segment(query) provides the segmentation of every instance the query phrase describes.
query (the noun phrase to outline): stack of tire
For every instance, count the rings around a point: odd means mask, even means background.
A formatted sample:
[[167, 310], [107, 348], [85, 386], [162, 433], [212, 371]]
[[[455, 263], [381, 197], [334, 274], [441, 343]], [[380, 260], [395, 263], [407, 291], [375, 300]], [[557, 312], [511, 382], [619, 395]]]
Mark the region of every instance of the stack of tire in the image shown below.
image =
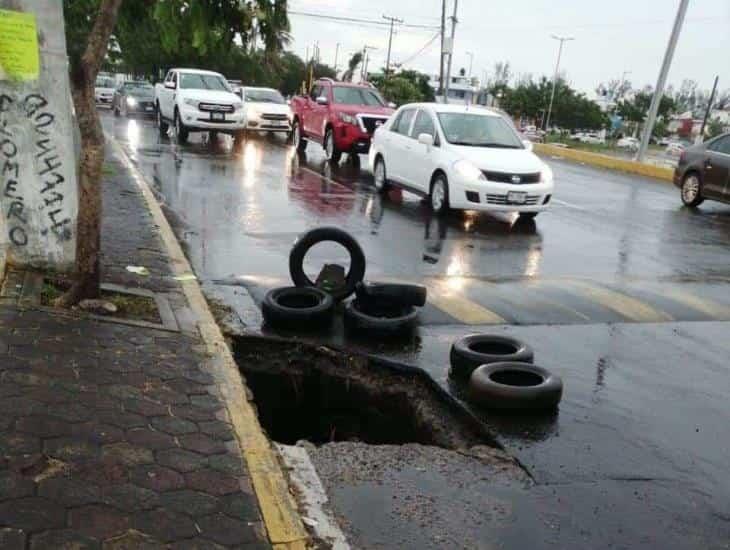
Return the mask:
[[[347, 232], [335, 227], [321, 227], [307, 232], [299, 237], [290, 252], [289, 265], [290, 275], [295, 286], [276, 288], [267, 293], [262, 304], [262, 313], [267, 326], [290, 328], [301, 330], [315, 330], [329, 326], [333, 318], [336, 304], [356, 293], [355, 299], [346, 304], [344, 312], [345, 326], [350, 330], [379, 332], [385, 334], [396, 334], [414, 328], [417, 318], [417, 309], [426, 303], [426, 288], [418, 285], [393, 284], [363, 281], [366, 269], [366, 258], [358, 242]], [[334, 288], [321, 289], [306, 274], [303, 267], [305, 255], [313, 246], [326, 241], [338, 243], [346, 249], [350, 256], [350, 268], [342, 284]]]
[[498, 335], [476, 334], [461, 338], [452, 345], [450, 356], [451, 367], [450, 376], [458, 381], [468, 381], [467, 394], [470, 401], [476, 405], [486, 408], [501, 410], [543, 410], [556, 408], [562, 398], [563, 386], [562, 380], [543, 367], [533, 364], [534, 353], [528, 345], [514, 338]]

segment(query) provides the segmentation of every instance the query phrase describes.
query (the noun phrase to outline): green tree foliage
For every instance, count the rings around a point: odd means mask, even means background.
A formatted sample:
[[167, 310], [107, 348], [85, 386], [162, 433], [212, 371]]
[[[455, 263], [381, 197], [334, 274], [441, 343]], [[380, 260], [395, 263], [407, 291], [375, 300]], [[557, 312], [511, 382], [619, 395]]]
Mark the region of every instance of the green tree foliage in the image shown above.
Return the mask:
[[354, 76], [355, 72], [358, 66], [362, 63], [363, 59], [363, 54], [360, 52], [356, 52], [350, 59], [348, 63], [348, 68], [343, 75], [343, 81], [351, 82]]
[[[618, 113], [625, 119], [631, 122], [638, 123], [642, 123], [647, 114], [653, 97], [652, 91], [643, 91], [635, 94], [633, 98], [619, 102], [618, 107]], [[675, 111], [675, 101], [670, 97], [666, 95], [662, 97], [658, 111], [658, 117], [663, 118]]]
[[416, 102], [430, 102], [435, 100], [434, 91], [429, 84], [428, 75], [412, 70], [404, 70], [386, 79], [384, 74], [370, 77], [371, 83], [375, 85], [386, 99], [399, 105]]
[[712, 138], [722, 134], [724, 131], [723, 125], [719, 119], [713, 119], [708, 122], [706, 133], [707, 132], [708, 138]]

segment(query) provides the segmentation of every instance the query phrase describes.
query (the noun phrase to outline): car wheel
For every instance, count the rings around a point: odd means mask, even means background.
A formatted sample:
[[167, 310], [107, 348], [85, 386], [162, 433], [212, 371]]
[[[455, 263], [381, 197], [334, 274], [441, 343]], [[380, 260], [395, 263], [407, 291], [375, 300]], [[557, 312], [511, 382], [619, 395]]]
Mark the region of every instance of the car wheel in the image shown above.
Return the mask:
[[342, 153], [337, 147], [332, 129], [328, 129], [325, 135], [325, 151], [327, 160], [331, 162], [336, 164], [340, 161]]
[[321, 227], [302, 234], [295, 243], [290, 253], [289, 264], [291, 279], [297, 287], [312, 287], [316, 286], [315, 282], [311, 281], [304, 271], [303, 264], [306, 254], [312, 247], [321, 242], [330, 241], [340, 244], [347, 250], [350, 256], [350, 269], [346, 276], [344, 287], [336, 289], [330, 293], [336, 300], [341, 300], [351, 295], [355, 290], [356, 285], [363, 280], [366, 269], [366, 261], [364, 253], [358, 242], [348, 233], [336, 227]]
[[298, 152], [302, 153], [306, 150], [307, 142], [302, 133], [300, 124], [298, 120], [295, 120], [293, 124], [292, 133], [292, 140], [293, 144]]
[[453, 344], [450, 353], [451, 375], [457, 377], [468, 378], [477, 367], [487, 364], [505, 362], [517, 362], [532, 363], [534, 354], [531, 348], [519, 340], [505, 336], [481, 334], [475, 334], [461, 338]]
[[157, 107], [157, 124], [159, 132], [160, 137], [166, 137], [168, 130], [168, 124], [164, 121], [159, 105]]
[[382, 157], [378, 157], [376, 161], [375, 167], [374, 178], [374, 184], [375, 188], [378, 192], [382, 193], [386, 192], [389, 186], [386, 169], [385, 162]]
[[330, 295], [320, 289], [309, 287], [284, 287], [275, 289], [267, 293], [262, 303], [262, 314], [267, 325], [274, 326], [285, 326], [300, 329], [315, 328], [328, 325], [332, 320], [334, 301]]
[[701, 185], [699, 176], [696, 172], [691, 172], [685, 176], [682, 183], [681, 194], [682, 202], [689, 207], [696, 207], [704, 202], [701, 192]]
[[439, 215], [445, 214], [449, 209], [449, 196], [448, 185], [445, 174], [438, 174], [431, 185], [430, 196], [430, 204], [433, 212]]
[[475, 404], [487, 408], [505, 410], [535, 410], [554, 409], [560, 402], [563, 391], [563, 384], [561, 379], [544, 368], [530, 364], [515, 362], [503, 362], [484, 365], [474, 370], [470, 377], [468, 389], [469, 400]]
[[175, 111], [175, 115], [174, 119], [176, 136], [178, 143], [183, 144], [187, 142], [189, 134], [186, 128], [179, 115], [179, 111]]

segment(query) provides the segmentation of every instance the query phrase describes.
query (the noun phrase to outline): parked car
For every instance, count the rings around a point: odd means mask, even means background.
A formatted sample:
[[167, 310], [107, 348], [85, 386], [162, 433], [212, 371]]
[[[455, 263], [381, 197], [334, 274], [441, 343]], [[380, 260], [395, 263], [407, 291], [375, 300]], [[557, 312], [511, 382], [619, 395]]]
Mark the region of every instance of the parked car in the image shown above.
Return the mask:
[[289, 133], [291, 129], [292, 111], [284, 98], [279, 91], [269, 88], [243, 87], [241, 91], [246, 117], [246, 129], [251, 130], [260, 130]]
[[665, 137], [657, 139], [657, 143], [658, 145], [664, 147], [668, 146], [671, 142], [672, 141], [668, 138]]
[[116, 89], [113, 97], [112, 106], [115, 116], [129, 116], [129, 114], [138, 114], [154, 116], [155, 112], [155, 107], [154, 88], [151, 83], [144, 81], [125, 81]]
[[582, 141], [585, 135], [585, 133], [581, 132], [575, 132], [569, 136], [569, 139], [575, 141]]
[[104, 106], [111, 109], [115, 90], [115, 82], [113, 78], [108, 76], [97, 76], [95, 83], [95, 102], [97, 106]]
[[173, 124], [177, 138], [182, 143], [186, 142], [190, 132], [215, 131], [234, 135], [237, 139], [243, 136], [245, 128], [245, 114], [241, 98], [231, 91], [225, 79], [221, 74], [205, 70], [175, 68], [169, 71], [164, 81], [155, 85], [155, 100], [158, 127], [161, 134], [166, 134], [169, 124]]
[[666, 154], [672, 156], [676, 156], [678, 157], [685, 151], [686, 147], [683, 143], [677, 142], [670, 142], [665, 150]]
[[372, 136], [376, 129], [387, 121], [394, 111], [393, 106], [385, 101], [376, 88], [369, 84], [357, 84], [338, 82], [328, 78], [316, 80], [308, 96], [295, 96], [291, 103], [293, 113], [292, 140], [298, 151], [305, 151], [308, 141], [314, 141], [323, 145], [328, 160], [338, 162], [343, 153], [358, 154], [365, 154], [369, 152]]
[[714, 200], [730, 204], [730, 133], [715, 138], [704, 143], [687, 148], [681, 154], [674, 175], [674, 184], [681, 189], [681, 198], [684, 204], [691, 207], [699, 206], [704, 200]]
[[616, 146], [620, 148], [625, 148], [634, 150], [638, 150], [640, 143], [639, 139], [632, 137], [625, 137], [617, 140]]
[[432, 210], [440, 214], [450, 209], [519, 212], [521, 217], [532, 218], [548, 207], [554, 190], [552, 170], [530, 150], [530, 146], [522, 141], [513, 126], [498, 113], [489, 109], [429, 103], [404, 105], [393, 117], [375, 132], [369, 157], [376, 189], [382, 192], [390, 185], [395, 185], [429, 198]]
[[600, 144], [602, 145], [606, 143], [605, 139], [598, 134], [594, 133], [587, 133], [582, 136], [579, 140], [583, 143], [592, 144]]

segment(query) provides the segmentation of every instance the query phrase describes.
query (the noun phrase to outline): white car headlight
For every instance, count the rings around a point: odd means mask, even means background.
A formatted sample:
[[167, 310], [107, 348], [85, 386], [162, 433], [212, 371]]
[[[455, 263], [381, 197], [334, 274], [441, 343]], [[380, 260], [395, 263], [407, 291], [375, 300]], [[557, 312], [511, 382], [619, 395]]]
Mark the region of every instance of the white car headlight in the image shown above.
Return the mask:
[[130, 107], [135, 107], [137, 104], [137, 100], [133, 97], [127, 97], [126, 100], [127, 105]]
[[549, 182], [553, 181], [553, 173], [551, 168], [546, 164], [544, 164], [541, 173], [540, 181], [544, 183], [545, 182]]
[[455, 162], [453, 166], [455, 171], [463, 178], [469, 180], [477, 180], [486, 181], [486, 177], [481, 170], [478, 169], [475, 165], [470, 162], [466, 160], [460, 160]]
[[198, 108], [199, 101], [191, 98], [186, 98], [183, 100], [184, 104]]
[[356, 125], [358, 125], [358, 121], [356, 117], [348, 114], [346, 113], [339, 113], [339, 117], [341, 121], [347, 124]]

